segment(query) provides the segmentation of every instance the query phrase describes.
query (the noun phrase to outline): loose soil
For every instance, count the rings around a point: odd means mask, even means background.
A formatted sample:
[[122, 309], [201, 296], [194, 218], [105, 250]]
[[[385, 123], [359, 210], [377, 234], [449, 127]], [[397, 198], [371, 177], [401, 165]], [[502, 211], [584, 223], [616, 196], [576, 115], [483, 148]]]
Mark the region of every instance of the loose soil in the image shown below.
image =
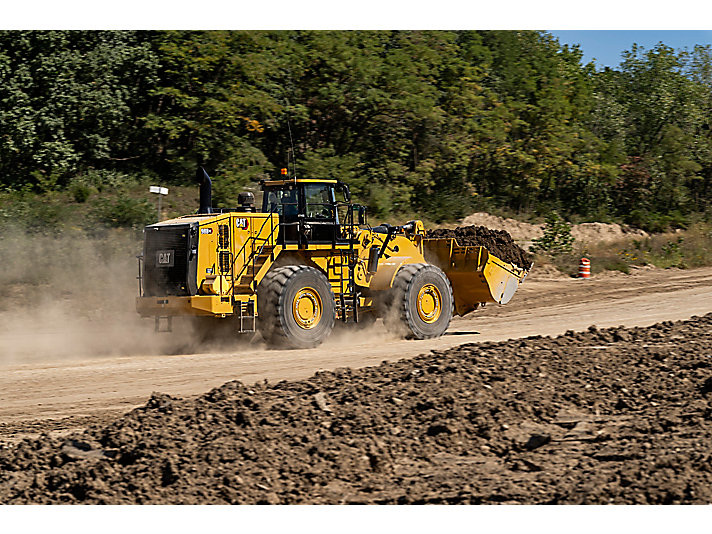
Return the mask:
[[[415, 356], [431, 350], [444, 350], [469, 342], [497, 342], [534, 335], [561, 335], [567, 330], [585, 330], [592, 324], [607, 327], [623, 325], [645, 327], [664, 320], [682, 320], [712, 312], [712, 268], [683, 270], [635, 269], [631, 275], [596, 274], [586, 281], [548, 273], [539, 267], [531, 271], [511, 302], [504, 306], [487, 306], [463, 317], [454, 317], [444, 337], [427, 340], [401, 340], [389, 335], [380, 321], [365, 332], [341, 328], [316, 350], [266, 350], [258, 339], [235, 340], [231, 343], [183, 343], [183, 330], [176, 324], [175, 333], [155, 335], [152, 320], [146, 320], [126, 334], [127, 339], [152, 335], [158, 343], [117, 343], [113, 330], [91, 323], [83, 325], [85, 331], [105, 338], [105, 345], [67, 346], [62, 328], [55, 330], [33, 324], [22, 331], [0, 332], [0, 387], [0, 442], [16, 443], [26, 437], [38, 437], [43, 430], [63, 434], [87, 427], [87, 417], [99, 422], [141, 406], [154, 390], [191, 398], [231, 380], [239, 379], [246, 383], [258, 381], [300, 380], [310, 377], [316, 370], [349, 367], [358, 368]], [[7, 359], [7, 349], [15, 352]]]
[[444, 503], [655, 504], [712, 503], [712, 314], [678, 322], [665, 321], [646, 328], [591, 328], [553, 338], [537, 336], [504, 342], [471, 344], [358, 370], [346, 368], [320, 372], [305, 380], [247, 385], [234, 380], [192, 400], [157, 393], [143, 406], [110, 423], [95, 424], [71, 436], [28, 439], [0, 451], [0, 503]]
[[528, 269], [532, 263], [531, 255], [514, 242], [510, 234], [503, 230], [492, 230], [486, 226], [464, 226], [453, 229], [439, 229], [427, 230], [426, 238], [455, 238], [460, 245], [481, 246], [486, 248], [490, 253], [506, 262], [515, 264], [521, 268]]
[[[614, 223], [597, 223], [582, 223], [572, 225], [572, 235], [577, 242], [584, 243], [610, 242], [631, 238], [641, 239], [650, 236], [645, 231]], [[461, 222], [461, 226], [472, 225], [481, 225], [505, 230], [517, 241], [525, 242], [542, 237], [544, 225], [528, 223], [514, 219], [495, 216], [485, 212], [478, 212], [465, 217]]]

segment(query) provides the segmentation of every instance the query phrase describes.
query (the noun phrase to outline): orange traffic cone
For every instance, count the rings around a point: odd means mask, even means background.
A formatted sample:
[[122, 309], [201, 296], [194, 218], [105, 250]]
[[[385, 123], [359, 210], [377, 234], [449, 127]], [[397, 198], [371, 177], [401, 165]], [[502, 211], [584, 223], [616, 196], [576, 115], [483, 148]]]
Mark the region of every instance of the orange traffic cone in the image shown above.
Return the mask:
[[590, 261], [586, 258], [581, 258], [579, 266], [579, 278], [584, 279], [589, 279], [591, 275], [590, 270]]

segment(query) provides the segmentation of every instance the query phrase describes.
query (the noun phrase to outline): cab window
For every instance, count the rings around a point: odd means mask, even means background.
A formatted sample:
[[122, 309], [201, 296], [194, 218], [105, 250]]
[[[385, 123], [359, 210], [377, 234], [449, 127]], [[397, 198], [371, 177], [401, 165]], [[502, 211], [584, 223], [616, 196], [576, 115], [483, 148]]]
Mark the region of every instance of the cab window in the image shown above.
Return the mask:
[[263, 195], [263, 212], [273, 212], [277, 213], [281, 216], [296, 216], [299, 210], [297, 190], [294, 186], [285, 188], [266, 188]]
[[305, 184], [306, 218], [323, 219], [334, 219], [334, 195], [333, 186], [329, 184]]

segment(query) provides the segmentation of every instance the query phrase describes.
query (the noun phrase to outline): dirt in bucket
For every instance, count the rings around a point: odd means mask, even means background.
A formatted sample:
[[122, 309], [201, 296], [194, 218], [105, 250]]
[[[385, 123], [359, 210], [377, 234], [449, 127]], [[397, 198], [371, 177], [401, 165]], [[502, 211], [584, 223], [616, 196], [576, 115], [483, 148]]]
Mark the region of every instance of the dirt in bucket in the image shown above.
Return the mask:
[[460, 245], [480, 246], [484, 247], [492, 254], [505, 262], [512, 263], [524, 269], [530, 269], [532, 262], [531, 255], [514, 242], [510, 234], [503, 230], [495, 230], [482, 226], [462, 226], [454, 229], [441, 229], [427, 230], [426, 238], [455, 238]]

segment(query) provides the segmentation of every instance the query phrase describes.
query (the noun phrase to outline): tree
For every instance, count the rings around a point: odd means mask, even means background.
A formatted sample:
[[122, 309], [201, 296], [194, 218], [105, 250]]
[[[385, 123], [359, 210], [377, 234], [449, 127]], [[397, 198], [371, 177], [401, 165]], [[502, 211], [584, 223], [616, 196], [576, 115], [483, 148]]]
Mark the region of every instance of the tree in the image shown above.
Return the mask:
[[135, 151], [140, 137], [138, 116], [148, 91], [155, 80], [157, 58], [148, 44], [151, 35], [143, 32], [47, 31], [28, 32], [2, 31], [0, 35], [0, 162], [2, 183], [14, 185], [33, 181], [31, 176], [54, 175], [62, 181], [69, 175], [89, 166], [105, 166], [139, 157]]
[[547, 216], [543, 231], [542, 237], [534, 240], [531, 248], [532, 252], [538, 252], [554, 256], [569, 253], [573, 250], [573, 243], [574, 239], [571, 233], [571, 225], [562, 219], [557, 212], [553, 211]]

